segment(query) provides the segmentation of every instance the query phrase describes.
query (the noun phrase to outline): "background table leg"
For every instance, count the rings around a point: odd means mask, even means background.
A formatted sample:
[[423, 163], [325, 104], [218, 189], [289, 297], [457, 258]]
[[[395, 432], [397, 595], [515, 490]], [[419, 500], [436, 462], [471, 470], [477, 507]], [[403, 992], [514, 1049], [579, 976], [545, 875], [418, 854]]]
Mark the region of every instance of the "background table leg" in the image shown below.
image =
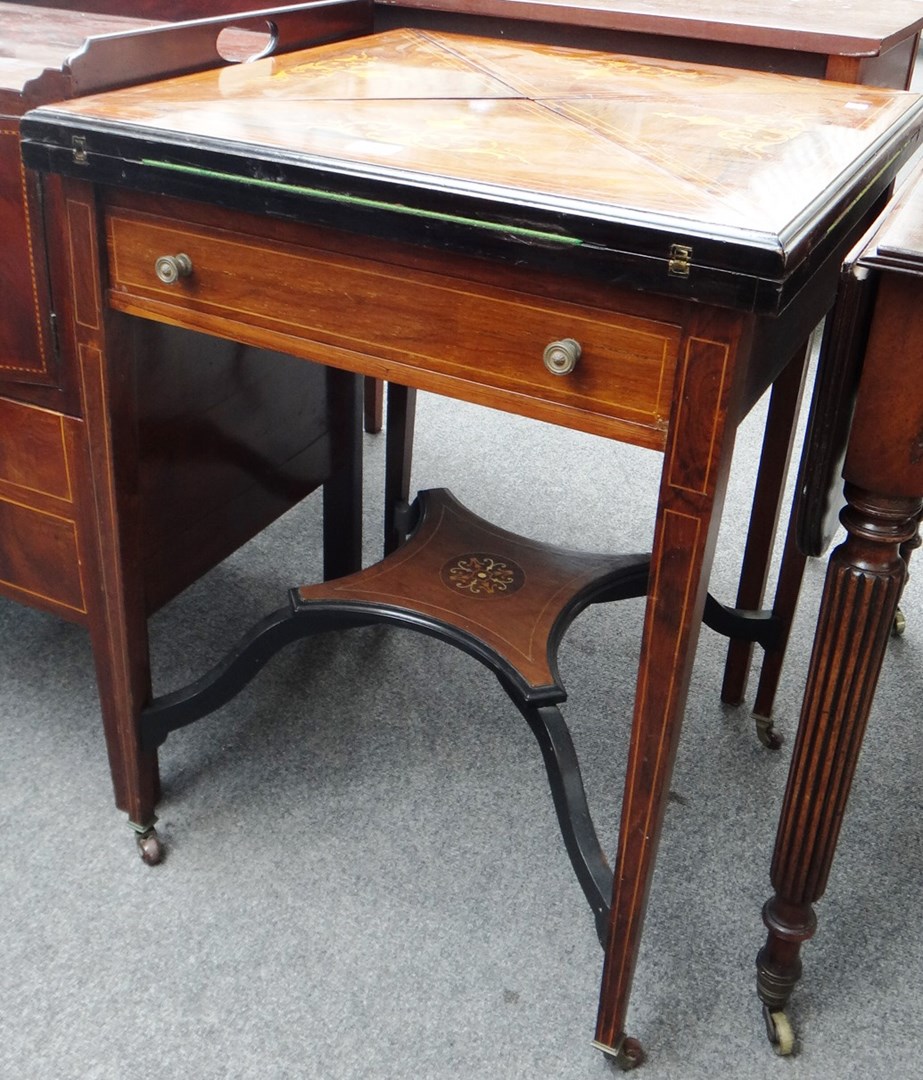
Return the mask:
[[800, 946], [813, 935], [816, 921], [812, 905], [824, 892], [884, 655], [906, 574], [900, 546], [914, 535], [921, 500], [907, 497], [880, 497], [846, 484], [847, 506], [842, 515], [848, 536], [830, 558], [799, 727], [777, 836], [771, 872], [774, 895], [764, 906], [763, 918], [770, 934], [757, 959], [759, 997], [772, 1013], [783, 1010], [801, 974]]
[[323, 489], [324, 535], [324, 578], [328, 580], [347, 575], [361, 569], [362, 559], [362, 450], [360, 390], [361, 377], [345, 371], [329, 369], [327, 373], [328, 383], [328, 414], [333, 425], [334, 441], [331, 456], [338, 466], [333, 474], [325, 481]]
[[388, 384], [387, 395], [386, 464], [384, 504], [384, 554], [389, 554], [402, 544], [409, 532], [410, 522], [408, 518], [416, 401], [416, 390], [393, 382]]
[[[736, 604], [737, 609], [756, 611], [762, 604], [780, 514], [803, 389], [805, 372], [813, 341], [813, 335], [786, 367], [772, 388], [764, 438]], [[753, 649], [752, 642], [732, 639], [729, 645], [720, 700], [728, 704], [739, 705], [744, 701]], [[780, 744], [766, 743], [774, 748]]]

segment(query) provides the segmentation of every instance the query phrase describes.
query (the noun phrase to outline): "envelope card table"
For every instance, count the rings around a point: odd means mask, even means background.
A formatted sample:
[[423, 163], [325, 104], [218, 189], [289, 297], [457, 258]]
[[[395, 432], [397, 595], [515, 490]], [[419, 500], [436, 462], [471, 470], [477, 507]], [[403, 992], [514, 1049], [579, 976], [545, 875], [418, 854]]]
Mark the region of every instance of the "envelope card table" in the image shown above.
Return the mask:
[[[909, 93], [401, 27], [244, 65], [40, 108], [24, 119], [24, 154], [29, 165], [64, 176], [66, 241], [76, 285], [67, 332], [108, 425], [103, 451], [93, 456], [98, 484], [117, 472], [116, 508], [132, 470], [132, 448], [121, 439], [119, 374], [124, 330], [136, 320], [162, 322], [311, 358], [337, 368], [455, 397], [663, 452], [653, 553], [645, 560], [557, 551], [508, 534], [468, 514], [446, 493], [428, 492], [395, 525], [408, 539], [380, 564], [326, 585], [298, 588], [218, 666], [195, 684], [149, 703], [146, 685], [125, 686], [124, 708], [134, 712], [142, 745], [150, 745], [224, 701], [285, 642], [326, 628], [385, 622], [435, 634], [468, 650], [495, 672], [539, 737], [568, 851], [606, 942], [596, 1044], [629, 1065], [642, 1053], [624, 1031], [627, 1006], [737, 426], [754, 402], [778, 378], [834, 300], [839, 265], [920, 139], [923, 103]], [[555, 646], [570, 620], [588, 603], [641, 592], [647, 602], [617, 853], [611, 869], [593, 827], [559, 706], [565, 696], [554, 661]], [[105, 552], [114, 580], [134, 556], [134, 540], [116, 516]], [[122, 628], [127, 638], [144, 630], [136, 618]], [[627, 511], [627, 505], [598, 508], [617, 517]]]

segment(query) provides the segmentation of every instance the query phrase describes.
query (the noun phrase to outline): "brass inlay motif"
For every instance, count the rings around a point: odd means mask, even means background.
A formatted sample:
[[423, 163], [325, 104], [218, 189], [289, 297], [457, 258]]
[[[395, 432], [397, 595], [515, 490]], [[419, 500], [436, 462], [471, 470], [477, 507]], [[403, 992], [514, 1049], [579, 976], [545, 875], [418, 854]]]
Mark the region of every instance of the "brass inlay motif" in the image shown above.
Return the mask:
[[461, 592], [476, 598], [485, 598], [508, 596], [520, 589], [525, 584], [525, 574], [521, 567], [512, 560], [493, 554], [479, 552], [462, 554], [450, 560], [443, 567], [440, 574], [442, 582], [454, 592]]

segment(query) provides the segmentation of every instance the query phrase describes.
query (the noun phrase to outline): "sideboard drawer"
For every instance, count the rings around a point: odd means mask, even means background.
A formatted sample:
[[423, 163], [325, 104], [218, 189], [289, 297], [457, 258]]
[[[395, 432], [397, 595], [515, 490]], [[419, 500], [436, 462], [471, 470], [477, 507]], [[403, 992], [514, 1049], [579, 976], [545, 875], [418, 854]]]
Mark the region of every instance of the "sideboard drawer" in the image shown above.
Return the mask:
[[[110, 303], [120, 310], [268, 345], [337, 366], [449, 394], [477, 383], [483, 403], [660, 448], [663, 444], [681, 331], [673, 324], [500, 287], [398, 263], [359, 254], [266, 239], [256, 235], [116, 207], [107, 216], [110, 269]], [[565, 339], [579, 341], [581, 356], [574, 370], [562, 376], [548, 370], [542, 360], [547, 345]], [[158, 257], [181, 255], [192, 265], [168, 284], [160, 280], [154, 270]]]
[[78, 554], [77, 528], [74, 520], [7, 499], [0, 495], [0, 589], [17, 599], [40, 604], [46, 602], [78, 614], [85, 614], [86, 608]]
[[76, 464], [74, 459], [82, 422], [69, 416], [0, 397], [0, 593], [75, 618], [86, 613], [73, 486]]
[[0, 484], [10, 484], [30, 492], [34, 492], [68, 501], [72, 499], [71, 486], [64, 435], [64, 418], [61, 414], [0, 397]]

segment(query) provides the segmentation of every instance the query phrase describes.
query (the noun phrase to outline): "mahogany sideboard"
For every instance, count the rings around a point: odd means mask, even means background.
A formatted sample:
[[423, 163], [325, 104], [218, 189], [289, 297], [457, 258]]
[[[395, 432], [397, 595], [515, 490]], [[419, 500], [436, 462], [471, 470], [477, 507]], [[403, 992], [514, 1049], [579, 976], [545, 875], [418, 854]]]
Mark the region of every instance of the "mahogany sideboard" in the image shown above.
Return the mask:
[[773, 1027], [781, 1019], [788, 1035], [783, 1011], [801, 974], [800, 948], [816, 931], [814, 903], [824, 895], [886, 648], [907, 574], [906, 563], [923, 504], [923, 170], [917, 166], [882, 219], [846, 262], [834, 319], [857, 358], [860, 374], [843, 469], [846, 505], [841, 514], [847, 537], [830, 556], [802, 709], [776, 841], [771, 874], [775, 892], [763, 910], [769, 938], [758, 959], [758, 989]]
[[[100, 516], [107, 514], [107, 492], [93, 486], [89, 432], [95, 407], [67, 339], [58, 333], [71, 292], [65, 251], [54, 241], [64, 209], [59, 182], [23, 168], [19, 145], [20, 118], [28, 108], [99, 89], [224, 63], [216, 48], [222, 28], [265, 28], [266, 20], [208, 19], [171, 26], [149, 20], [244, 9], [242, 0], [145, 2], [133, 5], [145, 19], [0, 2], [0, 227], [0, 552], [0, 594], [87, 626], [91, 635], [116, 803], [128, 814], [146, 860], [157, 861], [161, 852], [153, 826], [158, 789], [156, 754], [139, 752], [117, 700], [119, 679], [146, 679], [147, 652], [119, 655], [112, 627], [123, 615], [100, 558]], [[331, 526], [343, 533], [331, 547], [334, 568], [341, 571], [358, 561], [358, 525], [352, 503], [358, 463], [349, 423], [331, 423], [332, 410], [352, 409], [347, 391], [327, 369], [186, 331], [151, 324], [134, 328], [133, 360], [124, 373], [126, 394], [133, 396], [140, 465], [131, 504], [142, 543], [137, 569], [142, 579], [146, 614], [156, 609], [314, 489], [327, 482]], [[278, 34], [288, 47], [324, 36], [316, 19], [291, 11], [275, 16]], [[100, 10], [125, 7], [99, 0]]]
[[[146, 648], [143, 600], [134, 566], [139, 542], [126, 509], [139, 454], [124, 426], [131, 411], [120, 381], [126, 333], [138, 321], [169, 324], [269, 348], [408, 388], [428, 390], [663, 451], [653, 554], [643, 568], [647, 602], [617, 856], [611, 869], [591, 825], [557, 707], [566, 695], [556, 680], [551, 646], [589, 595], [586, 579], [566, 569], [561, 587], [471, 548], [429, 576], [426, 506], [449, 504], [433, 493], [400, 526], [411, 538], [381, 565], [320, 586], [300, 588], [219, 666], [196, 683], [152, 702], [148, 680], [122, 681], [120, 703], [142, 747], [153, 746], [224, 699], [283, 643], [318, 630], [317, 612], [346, 626], [379, 620], [452, 637], [491, 666], [539, 734], [568, 851], [606, 943], [596, 1044], [628, 1066], [640, 1061], [641, 1049], [624, 1031], [629, 994], [682, 718], [736, 428], [765, 390], [785, 374], [834, 300], [842, 258], [879, 211], [897, 171], [920, 143], [923, 101], [905, 92], [402, 27], [255, 62], [39, 108], [23, 119], [23, 152], [30, 167], [63, 177], [62, 248], [73, 288], [63, 333], [98, 407], [89, 434], [93, 482], [112, 496], [101, 555], [127, 617], [117, 628], [125, 655]], [[468, 607], [448, 632], [448, 598], [467, 574], [477, 590], [484, 574], [499, 635]], [[532, 629], [567, 585], [575, 596], [534, 655]], [[500, 532], [483, 523], [464, 533], [503, 542]], [[579, 555], [560, 562], [542, 549], [538, 563], [572, 566]], [[616, 599], [608, 578], [594, 600]], [[535, 545], [517, 539], [513, 551], [535, 553]]]

